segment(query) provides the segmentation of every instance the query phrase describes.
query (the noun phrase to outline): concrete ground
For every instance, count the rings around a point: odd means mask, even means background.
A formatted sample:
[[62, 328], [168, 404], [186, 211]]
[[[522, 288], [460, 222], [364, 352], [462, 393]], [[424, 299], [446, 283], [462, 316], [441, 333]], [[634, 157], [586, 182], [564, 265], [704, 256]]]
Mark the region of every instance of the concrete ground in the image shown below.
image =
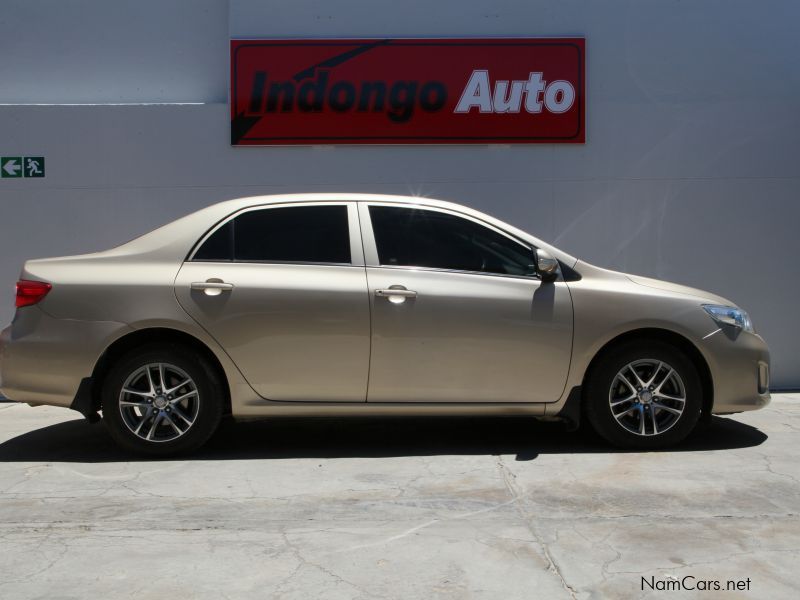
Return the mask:
[[[797, 598], [800, 549], [800, 395], [776, 395], [766, 411], [715, 419], [711, 429], [671, 452], [639, 453], [613, 451], [588, 433], [564, 433], [558, 424], [539, 424], [526, 419], [292, 420], [227, 424], [205, 449], [191, 460], [134, 460], [115, 449], [101, 424], [90, 425], [68, 410], [0, 403], [0, 598], [165, 598], [422, 599], [443, 598], [520, 599], [681, 597], [722, 598]], [[680, 582], [697, 587], [701, 580], [740, 581], [750, 589], [736, 593], [651, 591], [643, 577], [659, 590]]]

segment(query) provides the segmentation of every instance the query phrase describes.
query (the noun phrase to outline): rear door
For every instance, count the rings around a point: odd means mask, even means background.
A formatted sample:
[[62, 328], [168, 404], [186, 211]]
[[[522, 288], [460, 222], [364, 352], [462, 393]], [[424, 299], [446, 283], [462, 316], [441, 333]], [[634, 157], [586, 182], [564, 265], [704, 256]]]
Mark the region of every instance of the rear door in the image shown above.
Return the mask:
[[310, 203], [256, 207], [237, 213], [209, 233], [181, 269], [176, 280], [176, 294], [182, 307], [221, 344], [259, 395], [267, 399], [283, 401], [365, 401], [370, 349], [369, 303], [357, 211], [354, 203]]
[[525, 243], [471, 217], [445, 210], [393, 204], [359, 204], [372, 309], [372, 345], [368, 402], [553, 402], [559, 399], [565, 387], [572, 346], [573, 309], [569, 290], [563, 281], [544, 283], [533, 273], [534, 250]]

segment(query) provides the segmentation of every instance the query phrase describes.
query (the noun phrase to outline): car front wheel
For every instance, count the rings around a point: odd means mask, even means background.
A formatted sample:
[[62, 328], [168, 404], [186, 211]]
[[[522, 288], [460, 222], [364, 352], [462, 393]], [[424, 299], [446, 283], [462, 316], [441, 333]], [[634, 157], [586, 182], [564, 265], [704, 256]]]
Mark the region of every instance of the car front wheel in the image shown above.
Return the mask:
[[198, 448], [208, 440], [218, 427], [223, 411], [222, 391], [214, 370], [200, 354], [189, 348], [170, 345], [151, 345], [134, 350], [120, 359], [105, 379], [102, 392], [102, 405], [103, 419], [116, 442], [125, 449], [139, 453], [161, 456], [192, 451]]
[[696, 368], [686, 355], [676, 348], [660, 341], [639, 341], [620, 346], [605, 353], [591, 371], [587, 384], [585, 414], [595, 430], [610, 443], [622, 447], [648, 449], [664, 447], [679, 443], [692, 431], [698, 422], [702, 405], [702, 389]]

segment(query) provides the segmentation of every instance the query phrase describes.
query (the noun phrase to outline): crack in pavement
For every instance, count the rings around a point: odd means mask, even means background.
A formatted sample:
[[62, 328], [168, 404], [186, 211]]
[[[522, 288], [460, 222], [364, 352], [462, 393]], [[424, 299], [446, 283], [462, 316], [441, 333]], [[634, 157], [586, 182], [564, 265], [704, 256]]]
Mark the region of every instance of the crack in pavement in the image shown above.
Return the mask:
[[500, 472], [504, 482], [526, 526], [532, 535], [535, 543], [539, 546], [542, 556], [546, 559], [548, 570], [556, 576], [565, 590], [573, 600], [577, 600], [577, 592], [566, 580], [561, 570], [556, 562], [551, 555], [547, 544], [538, 533], [533, 523], [534, 515], [527, 510], [526, 494], [522, 490], [518, 489], [516, 482], [516, 475], [513, 474], [504, 463], [501, 455], [496, 455], [496, 465]]

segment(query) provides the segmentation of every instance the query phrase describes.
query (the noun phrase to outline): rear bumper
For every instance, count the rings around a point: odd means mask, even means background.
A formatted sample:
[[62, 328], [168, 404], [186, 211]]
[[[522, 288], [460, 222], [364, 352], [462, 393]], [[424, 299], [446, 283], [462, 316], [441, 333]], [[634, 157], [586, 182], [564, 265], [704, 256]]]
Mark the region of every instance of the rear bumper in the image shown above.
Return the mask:
[[111, 340], [118, 336], [121, 329], [130, 330], [126, 325], [114, 322], [86, 321], [53, 318], [35, 306], [17, 310], [13, 323], [0, 333], [0, 389], [7, 398], [16, 401], [67, 407], [72, 407], [83, 379], [90, 376], [98, 359]]

